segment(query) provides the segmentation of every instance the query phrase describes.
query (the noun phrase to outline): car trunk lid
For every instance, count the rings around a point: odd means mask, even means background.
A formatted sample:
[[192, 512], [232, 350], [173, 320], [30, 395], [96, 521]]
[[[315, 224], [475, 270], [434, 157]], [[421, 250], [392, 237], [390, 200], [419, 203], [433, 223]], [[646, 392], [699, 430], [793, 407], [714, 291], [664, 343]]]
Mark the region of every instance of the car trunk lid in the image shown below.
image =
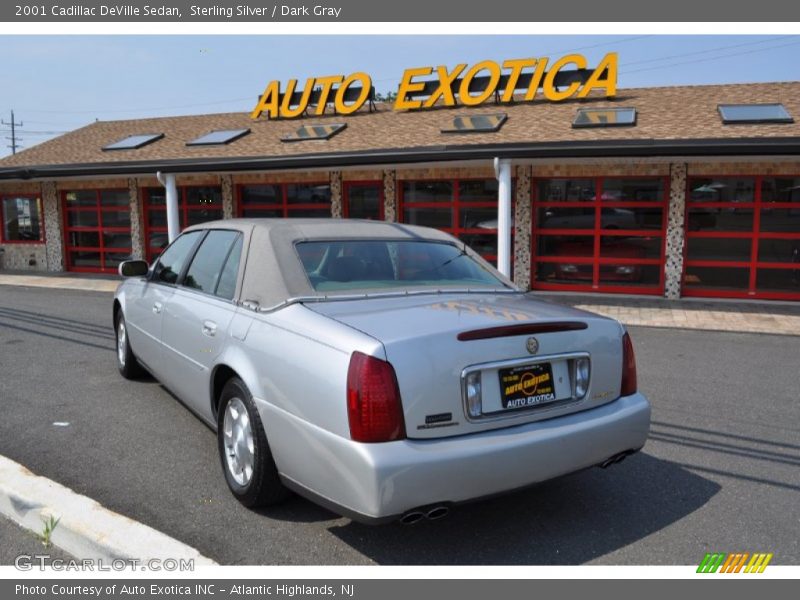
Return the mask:
[[[307, 307], [378, 339], [384, 346], [386, 358], [394, 367], [399, 384], [408, 438], [439, 438], [510, 426], [567, 414], [602, 404], [619, 396], [621, 375], [621, 328], [617, 322], [591, 313], [535, 300], [529, 293], [465, 293], [369, 298], [355, 300], [307, 303]], [[575, 397], [576, 369], [583, 358], [590, 363], [589, 390], [580, 398]], [[481, 398], [479, 414], [470, 414], [466, 384], [477, 374], [480, 380]]]

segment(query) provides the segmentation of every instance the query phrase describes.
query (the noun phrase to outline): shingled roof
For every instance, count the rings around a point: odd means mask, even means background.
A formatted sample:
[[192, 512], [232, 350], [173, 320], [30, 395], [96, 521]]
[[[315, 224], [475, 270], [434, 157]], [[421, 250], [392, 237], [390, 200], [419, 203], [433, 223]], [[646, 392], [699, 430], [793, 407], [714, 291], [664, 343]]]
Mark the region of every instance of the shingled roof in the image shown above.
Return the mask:
[[[393, 111], [391, 106], [379, 104], [374, 112], [363, 109], [351, 116], [310, 116], [289, 120], [252, 120], [247, 112], [97, 122], [0, 160], [0, 179], [66, 175], [82, 172], [111, 174], [145, 172], [161, 165], [174, 170], [272, 168], [390, 163], [440, 159], [477, 158], [482, 152], [512, 157], [539, 156], [631, 155], [639, 153], [662, 155], [691, 152], [704, 153], [750, 153], [792, 154], [800, 152], [800, 82], [620, 89], [615, 100], [599, 99], [555, 103], [539, 100], [500, 106], [490, 102], [476, 108], [446, 107], [410, 112]], [[723, 125], [716, 106], [729, 103], [782, 103], [794, 118], [795, 123]], [[578, 129], [571, 127], [578, 108], [585, 107], [634, 107], [638, 112], [636, 126]], [[507, 121], [498, 132], [454, 134], [441, 132], [457, 114], [507, 113]], [[280, 140], [304, 124], [346, 122], [347, 129], [329, 139], [287, 143]], [[251, 128], [251, 133], [227, 145], [187, 146], [187, 142], [212, 131]], [[101, 148], [132, 134], [163, 133], [165, 137], [138, 149], [105, 151]]]

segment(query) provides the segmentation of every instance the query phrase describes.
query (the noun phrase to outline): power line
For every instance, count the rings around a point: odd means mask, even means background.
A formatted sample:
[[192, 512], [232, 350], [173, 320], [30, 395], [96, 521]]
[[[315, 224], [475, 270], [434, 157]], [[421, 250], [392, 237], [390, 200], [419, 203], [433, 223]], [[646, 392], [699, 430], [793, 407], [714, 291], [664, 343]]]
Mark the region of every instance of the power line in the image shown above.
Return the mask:
[[665, 65], [625, 71], [626, 75], [634, 73], [671, 68], [677, 66], [707, 62], [732, 57], [752, 54], [795, 45], [800, 44], [800, 40], [770, 47], [734, 53], [731, 53], [719, 56], [686, 61], [677, 62]]
[[[57, 131], [44, 131], [26, 130], [24, 135], [53, 135], [69, 133], [71, 130]], [[2, 133], [14, 133], [11, 129], [7, 130], [3, 130]]]
[[799, 37], [795, 35], [785, 35], [757, 41], [717, 47], [709, 49], [648, 59], [628, 62], [621, 64], [622, 67], [633, 65], [671, 60], [671, 59], [706, 54], [723, 50], [775, 42], [785, 39]]
[[130, 109], [121, 109], [109, 110], [101, 109], [79, 110], [36, 110], [32, 109], [27, 112], [40, 113], [73, 114], [86, 114], [95, 113], [100, 114], [125, 113], [149, 111], [166, 110], [216, 105], [252, 100], [254, 96], [247, 96], [249, 97], [210, 102], [158, 107], [150, 107]]
[[[565, 54], [572, 53], [583, 50], [607, 46], [614, 44], [616, 45], [635, 41], [646, 38], [653, 37], [652, 35], [641, 35], [607, 41], [595, 44], [572, 48], [570, 49], [554, 50], [538, 53], [537, 54], [545, 55], [556, 54]], [[398, 77], [396, 77], [373, 80], [373, 83], [380, 83], [388, 81], [396, 81]]]

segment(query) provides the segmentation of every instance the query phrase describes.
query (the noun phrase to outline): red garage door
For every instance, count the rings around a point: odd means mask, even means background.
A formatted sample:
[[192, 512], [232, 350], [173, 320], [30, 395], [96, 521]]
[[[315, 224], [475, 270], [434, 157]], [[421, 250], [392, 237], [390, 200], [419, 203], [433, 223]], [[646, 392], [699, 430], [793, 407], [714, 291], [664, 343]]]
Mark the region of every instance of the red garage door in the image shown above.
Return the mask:
[[132, 250], [131, 245], [130, 197], [127, 189], [106, 189], [104, 190], [84, 190], [66, 191], [62, 193], [65, 234], [66, 266], [68, 271], [115, 273], [120, 262], [131, 257]]
[[800, 299], [800, 177], [742, 177], [692, 177], [688, 183], [683, 294], [687, 296], [764, 298], [773, 299]]
[[533, 289], [632, 293], [660, 295], [664, 288], [665, 236], [668, 200], [668, 179], [663, 177], [615, 177], [611, 178], [564, 178], [535, 180], [533, 187], [533, 227], [532, 284]]

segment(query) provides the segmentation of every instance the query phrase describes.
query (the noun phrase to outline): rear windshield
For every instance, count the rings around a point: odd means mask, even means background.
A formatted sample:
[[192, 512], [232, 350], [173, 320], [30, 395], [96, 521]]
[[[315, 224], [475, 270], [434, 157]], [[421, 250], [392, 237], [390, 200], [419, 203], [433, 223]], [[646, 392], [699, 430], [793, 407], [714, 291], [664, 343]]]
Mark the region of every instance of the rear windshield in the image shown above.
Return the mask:
[[467, 288], [480, 287], [502, 288], [506, 287], [491, 269], [485, 267], [469, 256], [463, 249], [451, 244], [421, 241], [355, 240], [339, 241], [310, 241], [297, 243], [296, 248], [312, 287], [317, 291], [357, 290], [382, 288], [451, 287]]

